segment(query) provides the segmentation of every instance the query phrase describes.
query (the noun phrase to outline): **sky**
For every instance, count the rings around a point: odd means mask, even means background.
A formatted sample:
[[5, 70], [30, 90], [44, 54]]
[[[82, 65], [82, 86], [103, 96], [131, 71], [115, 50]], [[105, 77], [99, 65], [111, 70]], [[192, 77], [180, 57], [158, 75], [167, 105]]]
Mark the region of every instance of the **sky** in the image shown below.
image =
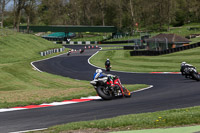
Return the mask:
[[6, 10], [8, 11], [13, 9], [13, 1], [11, 0], [6, 6]]

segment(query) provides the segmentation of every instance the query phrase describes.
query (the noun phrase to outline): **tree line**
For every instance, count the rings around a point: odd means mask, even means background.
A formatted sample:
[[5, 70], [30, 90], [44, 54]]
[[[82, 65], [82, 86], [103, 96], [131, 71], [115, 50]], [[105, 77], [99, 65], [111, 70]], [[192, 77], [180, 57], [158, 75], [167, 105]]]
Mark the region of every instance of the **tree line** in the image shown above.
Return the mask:
[[[20, 24], [33, 25], [81, 25], [104, 26], [116, 26], [119, 30], [126, 31], [134, 30], [138, 28], [143, 28], [149, 30], [167, 30], [170, 25], [175, 26], [180, 26], [187, 23], [200, 22], [200, 0], [0, 0], [0, 15], [1, 27], [12, 26], [18, 30]], [[7, 3], [12, 3], [12, 6], [9, 6], [9, 9], [4, 8], [9, 4]]]

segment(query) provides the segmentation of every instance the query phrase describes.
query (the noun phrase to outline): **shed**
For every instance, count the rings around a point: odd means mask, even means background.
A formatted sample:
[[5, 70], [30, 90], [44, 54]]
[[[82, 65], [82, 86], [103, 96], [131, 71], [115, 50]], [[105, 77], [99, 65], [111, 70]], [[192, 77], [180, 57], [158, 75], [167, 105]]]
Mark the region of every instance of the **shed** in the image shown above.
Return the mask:
[[179, 36], [175, 34], [166, 34], [162, 33], [160, 34], [159, 34], [151, 38], [147, 39], [145, 39], [145, 40], [147, 44], [147, 45], [146, 49], [149, 50], [153, 50], [158, 51], [167, 49], [174, 48], [182, 46], [189, 45], [190, 40], [183, 37]]

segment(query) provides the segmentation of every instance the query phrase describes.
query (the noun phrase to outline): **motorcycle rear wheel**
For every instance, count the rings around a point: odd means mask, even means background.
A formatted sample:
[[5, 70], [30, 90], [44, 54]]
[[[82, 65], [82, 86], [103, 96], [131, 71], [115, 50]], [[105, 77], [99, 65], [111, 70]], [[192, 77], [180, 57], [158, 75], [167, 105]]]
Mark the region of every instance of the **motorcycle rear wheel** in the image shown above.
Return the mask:
[[200, 77], [199, 74], [195, 73], [192, 73], [192, 76], [195, 80], [200, 81]]
[[113, 97], [112, 93], [108, 90], [107, 91], [105, 86], [98, 86], [96, 90], [98, 94], [101, 98], [105, 100], [109, 100], [113, 99]]
[[110, 68], [106, 68], [106, 71], [110, 71]]

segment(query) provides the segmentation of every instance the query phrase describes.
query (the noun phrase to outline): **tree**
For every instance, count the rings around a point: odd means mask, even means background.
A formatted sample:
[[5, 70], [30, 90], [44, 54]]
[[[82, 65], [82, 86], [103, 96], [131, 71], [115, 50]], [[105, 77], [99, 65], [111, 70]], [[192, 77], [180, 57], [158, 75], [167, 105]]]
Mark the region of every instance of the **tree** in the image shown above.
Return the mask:
[[16, 30], [19, 31], [19, 28], [21, 16], [22, 11], [24, 8], [26, 0], [14, 0], [14, 16], [15, 14], [14, 19], [14, 29], [18, 29]]
[[27, 31], [29, 34], [29, 28], [31, 16], [32, 16], [32, 19], [35, 13], [34, 11], [35, 11], [36, 4], [36, 0], [26, 0], [24, 7], [25, 12], [27, 16]]
[[6, 5], [11, 1], [9, 0], [0, 0], [0, 4], [1, 16], [1, 28], [3, 28], [4, 24], [4, 17], [5, 9]]
[[95, 1], [97, 5], [97, 9], [101, 12], [100, 13], [102, 24], [102, 26], [105, 26], [105, 12], [107, 4], [107, 1], [105, 0], [97, 0]]
[[[14, 5], [13, 10], [13, 14], [10, 16], [11, 12], [4, 12], [6, 3], [11, 0], [0, 0], [0, 17], [2, 22], [6, 18], [13, 18], [13, 24], [15, 28], [19, 27], [20, 22], [26, 21], [29, 28], [29, 24], [44, 25], [100, 25], [104, 26], [108, 25], [112, 25], [116, 26], [119, 30], [130, 31], [134, 31], [136, 21], [143, 30], [163, 30], [165, 26], [168, 26], [168, 31], [170, 25], [179, 26], [185, 23], [194, 22], [200, 22], [200, 0], [136, 0], [12, 0]], [[5, 17], [3, 16], [8, 15]]]

